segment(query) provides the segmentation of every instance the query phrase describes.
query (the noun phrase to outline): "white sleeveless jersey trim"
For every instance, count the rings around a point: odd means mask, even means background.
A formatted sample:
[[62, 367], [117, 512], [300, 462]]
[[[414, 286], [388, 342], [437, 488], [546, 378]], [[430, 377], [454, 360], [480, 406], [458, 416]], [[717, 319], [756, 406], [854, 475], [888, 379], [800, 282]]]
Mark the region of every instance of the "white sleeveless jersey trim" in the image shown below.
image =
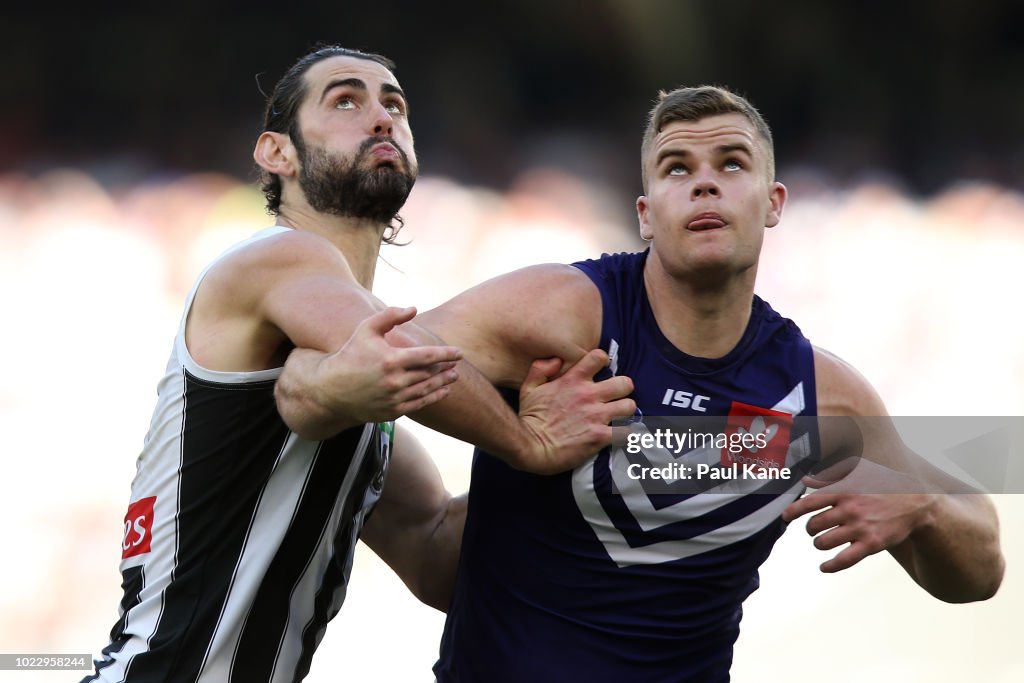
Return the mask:
[[186, 345], [184, 332], [187, 319], [198, 288], [209, 271], [218, 263], [229, 255], [260, 240], [292, 230], [284, 226], [271, 226], [254, 234], [249, 238], [230, 247], [202, 270], [186, 298], [174, 346], [175, 352], [183, 366], [193, 375], [200, 378], [223, 383], [234, 383], [276, 379], [281, 373], [282, 368], [276, 368], [252, 372], [226, 372], [207, 369], [197, 363], [191, 355]]

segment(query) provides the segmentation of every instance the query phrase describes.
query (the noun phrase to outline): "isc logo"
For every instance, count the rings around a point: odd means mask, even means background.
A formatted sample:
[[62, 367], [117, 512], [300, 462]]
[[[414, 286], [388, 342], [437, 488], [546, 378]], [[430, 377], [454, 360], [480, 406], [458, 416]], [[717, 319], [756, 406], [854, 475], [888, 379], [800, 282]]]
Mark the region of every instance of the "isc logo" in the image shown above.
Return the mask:
[[707, 408], [703, 405], [706, 401], [710, 401], [711, 397], [680, 390], [667, 389], [663, 399], [662, 404], [681, 408], [689, 408], [696, 411], [702, 412], [706, 412]]
[[141, 499], [130, 504], [124, 520], [124, 534], [122, 542], [122, 559], [144, 554], [150, 552], [151, 544], [154, 505], [156, 496]]

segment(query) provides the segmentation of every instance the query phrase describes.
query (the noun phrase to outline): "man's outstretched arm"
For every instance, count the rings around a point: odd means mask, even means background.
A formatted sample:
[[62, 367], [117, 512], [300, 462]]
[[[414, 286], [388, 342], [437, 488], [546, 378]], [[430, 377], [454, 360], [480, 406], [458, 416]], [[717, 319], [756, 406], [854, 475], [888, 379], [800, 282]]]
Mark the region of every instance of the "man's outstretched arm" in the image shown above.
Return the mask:
[[903, 443], [890, 420], [879, 396], [863, 377], [839, 359], [819, 350], [815, 356], [819, 412], [823, 416], [851, 416], [859, 428], [838, 430], [838, 441], [823, 433], [824, 455], [848, 452], [858, 457], [849, 459], [854, 466], [837, 481], [817, 483], [821, 487], [789, 505], [782, 516], [787, 522], [814, 512], [805, 525], [817, 548], [827, 551], [849, 544], [820, 568], [826, 572], [841, 571], [882, 550], [888, 550], [914, 580], [932, 595], [947, 602], [967, 602], [987, 599], [997, 592], [1005, 569], [1000, 547], [998, 517], [987, 494], [958, 492], [940, 473], [931, 471]]
[[[634, 414], [635, 404], [627, 397], [633, 389], [629, 378], [618, 377], [595, 383], [591, 379], [608, 361], [603, 351], [592, 350], [599, 338], [601, 312], [598, 291], [582, 273], [566, 266], [539, 266], [506, 275], [474, 288], [387, 336], [396, 347], [417, 344], [435, 345], [440, 341], [423, 324], [445, 337], [454, 336], [465, 358], [456, 368], [459, 378], [444, 399], [409, 416], [424, 424], [484, 448], [518, 468], [543, 473], [569, 470], [611, 442], [610, 420]], [[340, 416], [336, 397], [344, 395], [346, 379], [340, 351], [333, 354], [293, 352], [278, 382], [279, 409], [289, 425], [299, 433], [331, 432]], [[530, 398], [521, 407], [520, 417], [510, 412], [490, 383], [517, 386], [525, 377], [533, 359], [554, 356], [577, 363], [556, 380], [527, 387]], [[559, 374], [558, 363], [551, 364], [550, 377]]]

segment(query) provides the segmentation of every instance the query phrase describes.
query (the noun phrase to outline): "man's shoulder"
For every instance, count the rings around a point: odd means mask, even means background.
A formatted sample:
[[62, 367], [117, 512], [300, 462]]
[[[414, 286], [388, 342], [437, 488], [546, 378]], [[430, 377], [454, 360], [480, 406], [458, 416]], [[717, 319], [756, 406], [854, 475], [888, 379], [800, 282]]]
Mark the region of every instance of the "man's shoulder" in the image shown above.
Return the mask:
[[817, 391], [818, 414], [824, 416], [878, 416], [886, 414], [884, 404], [877, 392], [867, 379], [852, 365], [835, 354], [820, 347], [814, 345], [814, 366]]
[[767, 301], [756, 294], [752, 298], [751, 312], [752, 316], [757, 320], [771, 324], [776, 328], [786, 333], [803, 340], [807, 345], [811, 345], [799, 326], [794, 320], [779, 312]]
[[272, 259], [319, 258], [323, 256], [340, 256], [340, 252], [329, 240], [318, 234], [307, 230], [293, 229], [282, 226], [274, 226], [262, 230], [235, 245], [226, 252], [225, 256], [237, 255], [243, 258], [256, 259]]
[[587, 259], [575, 262], [571, 265], [588, 273], [599, 274], [609, 274], [619, 272], [631, 272], [642, 269], [646, 260], [648, 252], [629, 252], [603, 253], [599, 258]]
[[631, 300], [638, 296], [644, 296], [643, 274], [648, 252], [643, 252], [634, 252], [604, 253], [598, 258], [579, 261], [572, 264], [573, 269], [585, 276], [581, 279], [588, 280], [601, 294], [602, 298], [612, 297], [613, 301], [625, 297]]
[[267, 276], [294, 269], [315, 270], [321, 268], [351, 272], [344, 255], [329, 240], [311, 231], [290, 229], [282, 226], [275, 226], [260, 231], [230, 247], [209, 265], [207, 278], [236, 280], [249, 286], [267, 282]]

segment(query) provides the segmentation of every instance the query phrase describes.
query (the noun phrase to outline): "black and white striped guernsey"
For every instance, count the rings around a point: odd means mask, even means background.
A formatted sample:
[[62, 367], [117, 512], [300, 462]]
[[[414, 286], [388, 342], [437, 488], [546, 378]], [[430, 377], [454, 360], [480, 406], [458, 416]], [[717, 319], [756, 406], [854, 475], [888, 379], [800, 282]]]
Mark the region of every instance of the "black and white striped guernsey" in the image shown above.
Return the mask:
[[[94, 673], [83, 681], [163, 682], [242, 681], [249, 683], [300, 681], [308, 672], [312, 654], [345, 597], [356, 540], [365, 516], [379, 497], [390, 454], [393, 423], [355, 427], [321, 443], [304, 440], [288, 429], [276, 410], [272, 388], [281, 368], [254, 372], [212, 372], [197, 365], [186, 349], [183, 326], [196, 291], [195, 286], [188, 298], [165, 375], [159, 385], [157, 406], [137, 467], [122, 539], [122, 598], [118, 618]], [[235, 248], [284, 230], [271, 227]]]

